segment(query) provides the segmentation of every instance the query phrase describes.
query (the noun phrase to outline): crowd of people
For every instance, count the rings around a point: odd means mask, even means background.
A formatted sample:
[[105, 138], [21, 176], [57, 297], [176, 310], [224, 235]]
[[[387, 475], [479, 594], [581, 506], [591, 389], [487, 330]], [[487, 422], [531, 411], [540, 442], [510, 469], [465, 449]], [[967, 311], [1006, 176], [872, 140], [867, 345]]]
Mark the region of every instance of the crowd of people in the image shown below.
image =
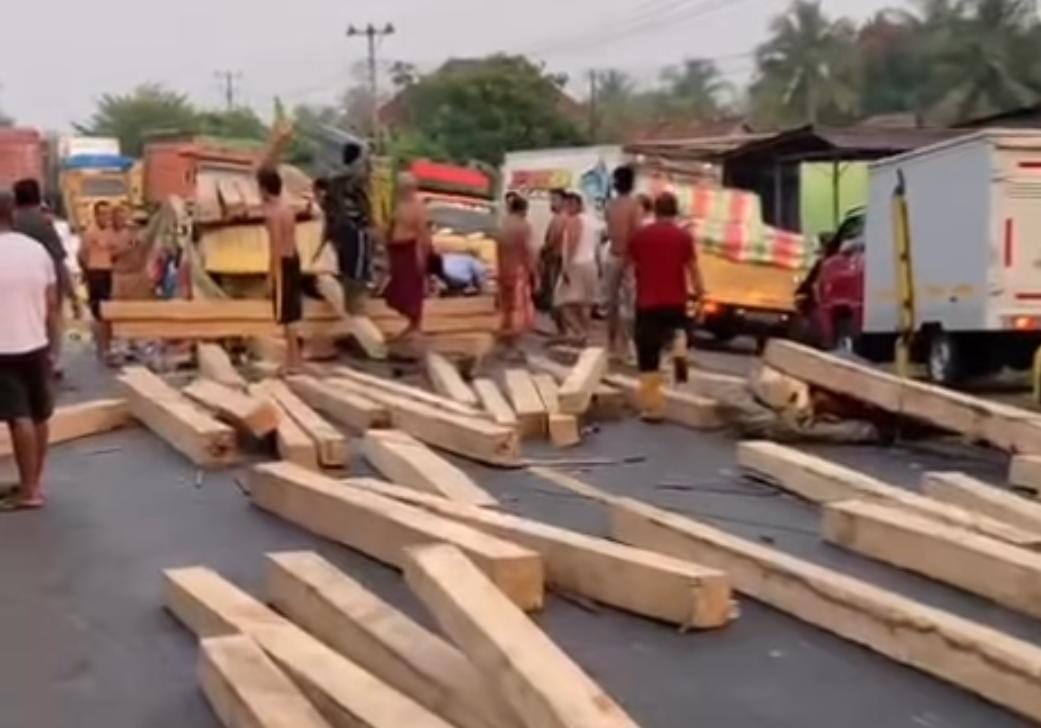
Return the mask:
[[[557, 328], [556, 341], [583, 347], [591, 338], [594, 313], [603, 302], [609, 349], [614, 359], [628, 360], [634, 347], [641, 378], [640, 398], [645, 419], [660, 421], [664, 405], [663, 378], [660, 369], [662, 351], [673, 346], [677, 380], [686, 381], [688, 306], [703, 293], [692, 236], [679, 224], [679, 202], [673, 193], [663, 192], [654, 199], [634, 193], [636, 178], [633, 168], [624, 165], [613, 172], [614, 195], [605, 208], [606, 231], [586, 205], [580, 193], [560, 189], [550, 192], [551, 216], [539, 256], [534, 255], [533, 231], [527, 221], [528, 201], [516, 193], [506, 195], [507, 213], [498, 236], [499, 260], [499, 306], [502, 316], [501, 337], [509, 352], [516, 354], [520, 337], [534, 325], [534, 301], [551, 314]], [[606, 245], [606, 255], [598, 255], [600, 245]]]

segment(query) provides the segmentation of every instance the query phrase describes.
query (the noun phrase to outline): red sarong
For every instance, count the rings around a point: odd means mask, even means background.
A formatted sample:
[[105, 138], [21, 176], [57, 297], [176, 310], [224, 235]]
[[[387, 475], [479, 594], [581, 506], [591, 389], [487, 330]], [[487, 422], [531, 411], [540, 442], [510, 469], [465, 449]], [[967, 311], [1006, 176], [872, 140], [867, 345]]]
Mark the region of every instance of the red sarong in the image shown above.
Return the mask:
[[532, 298], [532, 293], [530, 277], [526, 273], [522, 272], [517, 274], [505, 275], [499, 280], [499, 306], [502, 317], [501, 326], [502, 333], [509, 336], [519, 336], [529, 331], [534, 325], [535, 310]]
[[387, 246], [389, 259], [390, 279], [385, 292], [387, 304], [409, 320], [410, 324], [417, 327], [421, 324], [425, 294], [426, 276], [418, 258], [417, 244], [415, 240], [406, 242], [396, 242]]

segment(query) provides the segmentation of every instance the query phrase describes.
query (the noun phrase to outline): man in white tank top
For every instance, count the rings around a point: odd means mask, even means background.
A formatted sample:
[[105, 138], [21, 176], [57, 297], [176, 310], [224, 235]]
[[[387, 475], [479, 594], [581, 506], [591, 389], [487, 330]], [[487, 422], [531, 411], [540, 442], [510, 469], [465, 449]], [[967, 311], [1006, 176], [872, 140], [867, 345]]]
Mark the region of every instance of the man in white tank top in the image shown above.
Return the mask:
[[596, 260], [596, 251], [601, 234], [601, 228], [595, 216], [585, 211], [581, 194], [570, 192], [566, 198], [567, 219], [564, 225], [563, 264], [554, 295], [554, 304], [561, 312], [567, 342], [579, 346], [584, 346], [589, 336], [592, 318], [592, 308], [595, 302], [598, 288], [598, 280]]
[[41, 482], [49, 434], [48, 425], [53, 409], [51, 386], [52, 359], [51, 344], [58, 320], [58, 278], [52, 258], [36, 240], [14, 231], [14, 200], [10, 195], [0, 192], [0, 305], [4, 318], [0, 330], [0, 420], [8, 425], [19, 476], [19, 487], [16, 493], [4, 493], [1, 503], [5, 509], [38, 508], [43, 505]]

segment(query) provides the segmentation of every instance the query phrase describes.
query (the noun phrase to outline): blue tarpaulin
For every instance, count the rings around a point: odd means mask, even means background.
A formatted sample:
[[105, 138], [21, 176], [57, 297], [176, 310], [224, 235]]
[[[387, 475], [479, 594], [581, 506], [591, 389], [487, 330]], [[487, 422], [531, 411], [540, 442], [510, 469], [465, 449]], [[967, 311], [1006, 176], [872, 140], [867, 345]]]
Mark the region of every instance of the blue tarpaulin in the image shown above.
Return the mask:
[[77, 155], [64, 159], [61, 166], [65, 169], [111, 169], [125, 171], [134, 165], [134, 159], [119, 155]]

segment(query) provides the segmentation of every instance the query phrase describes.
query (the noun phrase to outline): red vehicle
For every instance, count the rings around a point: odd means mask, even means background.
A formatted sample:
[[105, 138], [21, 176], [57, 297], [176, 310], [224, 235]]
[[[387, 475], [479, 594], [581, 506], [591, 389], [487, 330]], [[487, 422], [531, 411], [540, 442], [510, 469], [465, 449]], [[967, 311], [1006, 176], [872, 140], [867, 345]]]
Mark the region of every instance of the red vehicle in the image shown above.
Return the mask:
[[0, 129], [0, 188], [9, 188], [19, 179], [32, 178], [43, 184], [45, 180], [44, 160], [45, 142], [40, 133], [33, 129], [14, 128], [10, 129]]
[[825, 348], [852, 352], [863, 323], [864, 289], [865, 211], [858, 209], [849, 214], [835, 233], [824, 241], [824, 256], [810, 273], [800, 290], [801, 295], [809, 298], [804, 308], [809, 317], [817, 341]]

